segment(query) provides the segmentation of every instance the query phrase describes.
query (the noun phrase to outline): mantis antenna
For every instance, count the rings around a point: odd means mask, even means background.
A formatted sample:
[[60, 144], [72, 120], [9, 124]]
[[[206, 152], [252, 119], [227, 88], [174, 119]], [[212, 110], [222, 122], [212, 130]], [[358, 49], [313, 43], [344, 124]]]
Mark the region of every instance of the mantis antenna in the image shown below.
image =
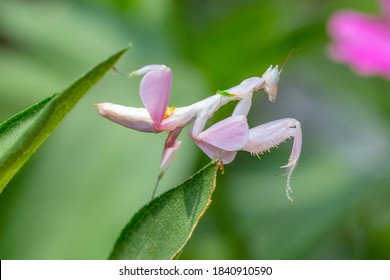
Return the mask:
[[280, 75], [284, 69], [285, 66], [288, 61], [292, 55], [293, 54], [296, 52], [300, 51], [301, 49], [302, 51], [302, 47], [298, 47], [300, 48], [293, 48], [289, 53], [284, 61], [282, 66], [279, 72]]

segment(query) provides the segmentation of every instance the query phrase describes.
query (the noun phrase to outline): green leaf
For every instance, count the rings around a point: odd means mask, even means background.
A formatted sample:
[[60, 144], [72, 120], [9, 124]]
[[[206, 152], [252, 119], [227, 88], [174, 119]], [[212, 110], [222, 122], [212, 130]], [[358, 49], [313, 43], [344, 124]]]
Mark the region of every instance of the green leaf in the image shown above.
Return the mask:
[[210, 204], [212, 195], [216, 184], [216, 175], [217, 167], [216, 163], [210, 163], [182, 184], [158, 197], [138, 211], [123, 230], [118, 239], [109, 258], [112, 259], [173, 259], [180, 253], [191, 236], [196, 226]]
[[103, 76], [128, 49], [130, 47], [126, 47], [94, 67], [63, 91], [51, 96], [21, 112], [4, 122], [0, 126], [0, 191], [1, 193], [7, 184], [17, 172], [28, 160], [31, 156], [50, 135], [70, 110], [75, 106], [82, 96], [84, 96], [89, 89], [100, 80]]

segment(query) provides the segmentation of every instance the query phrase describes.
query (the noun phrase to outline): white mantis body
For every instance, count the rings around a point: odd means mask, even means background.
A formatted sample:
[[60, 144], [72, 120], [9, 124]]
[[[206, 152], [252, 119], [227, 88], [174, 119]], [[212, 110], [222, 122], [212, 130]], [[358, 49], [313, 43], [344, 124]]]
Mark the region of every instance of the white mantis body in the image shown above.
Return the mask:
[[[222, 164], [230, 163], [235, 157], [238, 150], [246, 151], [258, 155], [275, 147], [287, 139], [294, 137], [294, 143], [288, 163], [285, 165], [287, 177], [286, 193], [288, 198], [292, 201], [290, 182], [292, 172], [296, 166], [300, 155], [302, 140], [300, 123], [296, 120], [290, 118], [277, 120], [249, 129], [246, 117], [251, 107], [253, 92], [263, 89], [268, 95], [268, 99], [273, 103], [276, 99], [280, 72], [277, 67], [270, 66], [262, 77], [253, 77], [245, 80], [238, 85], [227, 90], [219, 91], [214, 95], [185, 107], [168, 107], [168, 102], [172, 80], [171, 69], [163, 65], [149, 65], [127, 75], [129, 77], [144, 75], [140, 85], [140, 96], [145, 108], [137, 108], [108, 103], [97, 104], [99, 114], [104, 117], [123, 126], [143, 132], [156, 133], [167, 131], [168, 135], [164, 145], [163, 153], [160, 167], [161, 169], [152, 197], [153, 198], [158, 184], [171, 162], [181, 143], [177, 139], [181, 131], [185, 126], [190, 125], [189, 137], [213, 160], [217, 160]], [[219, 122], [204, 130], [208, 119], [221, 107], [231, 101], [238, 101], [236, 106], [231, 116]]]

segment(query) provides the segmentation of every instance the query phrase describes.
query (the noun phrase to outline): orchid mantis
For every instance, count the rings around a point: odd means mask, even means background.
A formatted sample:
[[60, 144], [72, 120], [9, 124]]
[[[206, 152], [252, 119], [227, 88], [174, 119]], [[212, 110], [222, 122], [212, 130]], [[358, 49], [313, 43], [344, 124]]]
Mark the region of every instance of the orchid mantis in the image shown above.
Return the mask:
[[[172, 81], [171, 69], [164, 65], [148, 65], [125, 75], [129, 77], [144, 75], [140, 84], [140, 96], [145, 108], [137, 108], [108, 103], [97, 104], [98, 112], [101, 116], [126, 127], [143, 132], [156, 133], [167, 131], [168, 135], [164, 145], [158, 179], [152, 195], [153, 199], [159, 183], [181, 145], [177, 139], [183, 128], [189, 125], [189, 136], [211, 159], [219, 162], [221, 167], [233, 161], [237, 152], [241, 150], [257, 155], [276, 147], [282, 142], [292, 137], [294, 138], [293, 148], [288, 163], [284, 166], [287, 176], [286, 193], [288, 198], [292, 201], [290, 182], [291, 175], [297, 164], [300, 155], [302, 140], [302, 136], [300, 124], [297, 120], [289, 118], [273, 121], [250, 129], [246, 117], [251, 107], [253, 93], [259, 90], [264, 90], [268, 95], [269, 101], [274, 102], [277, 96], [279, 76], [280, 72], [278, 66], [274, 67], [270, 66], [261, 77], [253, 77], [245, 80], [238, 85], [226, 90], [219, 91], [214, 95], [186, 107], [168, 107], [168, 102]], [[238, 101], [231, 116], [205, 129], [207, 121], [219, 108], [231, 101]]]

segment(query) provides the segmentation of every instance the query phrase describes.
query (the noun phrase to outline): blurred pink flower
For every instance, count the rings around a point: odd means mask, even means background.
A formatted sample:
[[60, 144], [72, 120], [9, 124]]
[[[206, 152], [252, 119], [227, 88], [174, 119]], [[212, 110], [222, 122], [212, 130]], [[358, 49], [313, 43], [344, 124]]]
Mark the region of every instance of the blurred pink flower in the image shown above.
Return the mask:
[[390, 0], [382, 0], [382, 6], [385, 14], [380, 18], [376, 18], [352, 11], [341, 11], [332, 16], [329, 22], [328, 27], [329, 32], [334, 41], [329, 48], [330, 55], [335, 59], [350, 65], [357, 72], [367, 75], [381, 75], [390, 79]]

